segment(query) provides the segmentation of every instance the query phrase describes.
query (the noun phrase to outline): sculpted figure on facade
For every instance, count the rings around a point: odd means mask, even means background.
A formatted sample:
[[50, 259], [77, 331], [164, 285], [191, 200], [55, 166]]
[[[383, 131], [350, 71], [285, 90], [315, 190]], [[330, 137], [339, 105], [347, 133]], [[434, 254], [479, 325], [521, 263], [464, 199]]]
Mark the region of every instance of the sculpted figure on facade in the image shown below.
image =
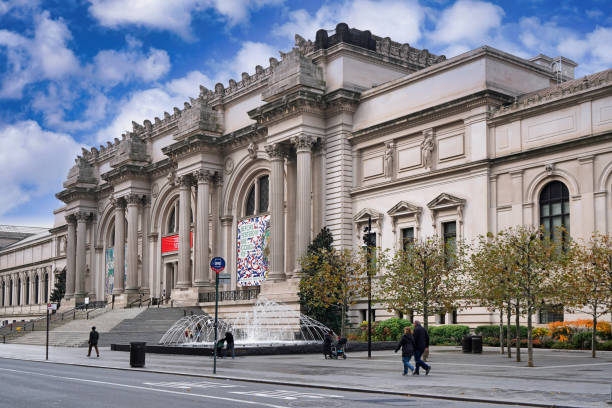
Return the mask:
[[253, 142], [252, 142], [248, 145], [247, 149], [249, 157], [253, 160], [254, 160], [257, 158], [257, 154], [258, 146]]
[[394, 145], [392, 141], [384, 143], [386, 147], [384, 157], [384, 173], [385, 177], [391, 178], [393, 177], [394, 169], [393, 157], [394, 153]]
[[421, 148], [423, 164], [423, 167], [427, 169], [431, 169], [433, 165], [433, 154], [435, 146], [434, 142], [433, 129], [428, 129], [423, 132], [424, 139], [421, 144]]

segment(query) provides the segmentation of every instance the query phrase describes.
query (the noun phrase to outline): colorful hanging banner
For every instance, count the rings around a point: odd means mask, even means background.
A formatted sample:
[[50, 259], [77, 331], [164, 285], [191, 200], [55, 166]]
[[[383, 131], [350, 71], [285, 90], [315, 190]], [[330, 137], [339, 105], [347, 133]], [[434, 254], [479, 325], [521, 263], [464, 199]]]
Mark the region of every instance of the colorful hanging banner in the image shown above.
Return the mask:
[[238, 222], [237, 231], [237, 284], [240, 286], [256, 286], [261, 284], [267, 277], [269, 267], [268, 254], [268, 248], [270, 237], [270, 215], [259, 216], [247, 218]]

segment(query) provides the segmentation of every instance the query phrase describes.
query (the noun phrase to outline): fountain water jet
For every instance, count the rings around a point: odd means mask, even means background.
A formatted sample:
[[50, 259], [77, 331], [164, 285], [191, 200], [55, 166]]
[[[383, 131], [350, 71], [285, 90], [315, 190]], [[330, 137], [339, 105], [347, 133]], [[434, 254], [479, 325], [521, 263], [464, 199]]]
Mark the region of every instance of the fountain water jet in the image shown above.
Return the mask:
[[[223, 338], [226, 331], [233, 331], [236, 345], [249, 346], [267, 346], [313, 344], [322, 343], [324, 336], [330, 329], [321, 323], [290, 308], [286, 305], [260, 297], [250, 312], [243, 313], [238, 319], [219, 320], [218, 327], [218, 338]], [[212, 346], [214, 339], [214, 318], [207, 314], [184, 316], [172, 326], [160, 340], [160, 344], [171, 346]]]

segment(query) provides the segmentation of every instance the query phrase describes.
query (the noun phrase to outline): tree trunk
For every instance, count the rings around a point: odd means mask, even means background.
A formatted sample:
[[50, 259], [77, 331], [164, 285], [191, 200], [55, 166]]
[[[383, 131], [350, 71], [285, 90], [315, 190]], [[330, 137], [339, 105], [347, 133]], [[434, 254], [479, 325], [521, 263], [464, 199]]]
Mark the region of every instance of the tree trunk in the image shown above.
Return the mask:
[[529, 368], [534, 366], [533, 361], [533, 352], [532, 329], [532, 306], [530, 301], [527, 311], [528, 313], [527, 319], [528, 331], [527, 335], [528, 339], [528, 364]]
[[[342, 313], [341, 318], [341, 337], [345, 337], [345, 315], [346, 307], [344, 303], [342, 304], [341, 313]], [[369, 320], [369, 315], [368, 318]]]
[[515, 317], [516, 331], [515, 335], [516, 343], [516, 361], [519, 362], [521, 361], [520, 350], [520, 329], [519, 331], [520, 325], [520, 308], [518, 300], [517, 299], [517, 303], [515, 306]]
[[423, 307], [423, 323], [425, 330], [428, 330], [428, 306], [426, 302]]
[[500, 321], [499, 325], [500, 333], [499, 331], [500, 347], [500, 352], [503, 356], [505, 354], [504, 345], [503, 323], [503, 304], [500, 308]]
[[508, 301], [507, 306], [507, 310], [506, 314], [507, 314], [507, 331], [506, 335], [507, 341], [507, 357], [510, 358], [512, 357], [511, 344], [511, 335], [510, 331], [511, 319], [511, 303], [512, 302]]
[[[596, 344], [597, 344], [596, 340], [596, 336], [597, 328], [596, 329], [597, 321], [597, 317], [595, 314], [593, 317], [592, 340], [591, 343], [592, 357], [592, 358], [596, 358]], [[597, 309], [595, 309], [595, 312], [597, 312]]]

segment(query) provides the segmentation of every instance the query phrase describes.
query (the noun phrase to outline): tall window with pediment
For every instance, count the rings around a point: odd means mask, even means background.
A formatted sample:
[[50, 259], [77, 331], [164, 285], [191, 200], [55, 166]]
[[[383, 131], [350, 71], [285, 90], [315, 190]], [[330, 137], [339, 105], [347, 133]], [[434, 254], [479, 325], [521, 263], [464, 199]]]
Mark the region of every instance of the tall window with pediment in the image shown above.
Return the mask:
[[552, 239], [559, 239], [558, 229], [563, 228], [569, 235], [570, 219], [569, 192], [565, 184], [559, 181], [552, 181], [545, 186], [542, 190], [539, 197], [540, 213], [540, 224], [544, 229], [546, 234]]
[[251, 216], [267, 212], [269, 208], [269, 175], [264, 175], [255, 179], [251, 186], [249, 187], [245, 202], [244, 213], [245, 216]]

